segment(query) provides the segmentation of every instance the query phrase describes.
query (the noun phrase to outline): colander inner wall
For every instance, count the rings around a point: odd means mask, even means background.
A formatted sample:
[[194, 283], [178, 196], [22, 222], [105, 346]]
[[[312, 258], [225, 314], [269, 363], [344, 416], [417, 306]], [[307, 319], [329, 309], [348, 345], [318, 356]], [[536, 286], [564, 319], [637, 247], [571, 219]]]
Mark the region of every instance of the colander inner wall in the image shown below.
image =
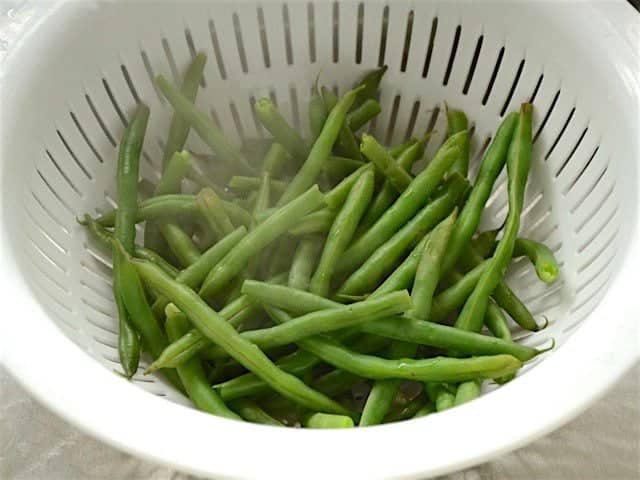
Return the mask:
[[[38, 65], [31, 65], [29, 84], [24, 87], [31, 95], [16, 112], [15, 125], [8, 127], [12, 157], [4, 160], [3, 206], [20, 212], [7, 228], [26, 279], [51, 318], [69, 338], [107, 368], [118, 369], [115, 309], [112, 299], [110, 258], [89, 240], [75, 218], [87, 212], [98, 213], [114, 206], [117, 145], [131, 111], [140, 99], [149, 105], [152, 113], [142, 161], [143, 176], [155, 181], [171, 111], [153, 86], [153, 77], [159, 73], [176, 80], [197, 51], [205, 51], [209, 57], [197, 102], [235, 141], [266, 136], [251, 108], [256, 99], [268, 95], [292, 124], [307, 134], [307, 106], [316, 74], [338, 93], [343, 93], [364, 70], [385, 64], [389, 66], [380, 97], [382, 112], [370, 129], [390, 145], [432, 129], [434, 133], [425, 156], [430, 159], [443, 140], [447, 129], [442, 102], [464, 109], [473, 122], [472, 173], [503, 116], [525, 100], [535, 103], [534, 158], [520, 234], [549, 244], [560, 262], [563, 276], [551, 287], [540, 282], [528, 261], [516, 260], [508, 271], [508, 281], [537, 318], [548, 317], [550, 328], [535, 334], [514, 330], [514, 337], [528, 345], [541, 345], [553, 337], [560, 347], [600, 301], [626, 247], [625, 209], [636, 208], [622, 203], [621, 185], [635, 174], [635, 165], [615, 156], [614, 142], [605, 134], [606, 123], [593, 114], [589, 87], [573, 82], [564, 65], [544, 62], [545, 53], [512, 37], [503, 25], [479, 22], [474, 7], [464, 10], [447, 2], [434, 4], [329, 2], [252, 4], [244, 3], [97, 5], [65, 16], [65, 40], [50, 37]], [[507, 212], [505, 175], [503, 171], [490, 198], [481, 228], [500, 226]], [[142, 376], [145, 360], [133, 381], [149, 392], [181, 401], [168, 385], [154, 376]], [[187, 146], [197, 152], [207, 152], [205, 145], [192, 133]], [[521, 375], [544, 359], [536, 359], [524, 368]]]

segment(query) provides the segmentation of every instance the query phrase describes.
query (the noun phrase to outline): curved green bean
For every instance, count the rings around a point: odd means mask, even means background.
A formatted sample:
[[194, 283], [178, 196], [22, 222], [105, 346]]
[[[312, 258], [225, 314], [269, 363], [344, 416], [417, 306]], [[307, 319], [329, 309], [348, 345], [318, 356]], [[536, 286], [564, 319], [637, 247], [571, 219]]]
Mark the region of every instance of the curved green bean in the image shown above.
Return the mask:
[[[240, 417], [228, 408], [215, 390], [211, 388], [199, 360], [195, 358], [183, 363], [177, 367], [178, 376], [182, 382], [189, 397], [197, 408], [203, 411], [219, 416], [240, 420]], [[170, 341], [175, 341], [188, 331], [190, 324], [186, 316], [170, 303], [167, 308], [166, 315], [167, 320], [165, 326]]]
[[360, 106], [353, 108], [347, 117], [347, 124], [354, 133], [356, 132], [375, 117], [381, 112], [381, 107], [378, 101], [372, 98], [365, 100]]
[[524, 256], [528, 257], [534, 266], [539, 279], [546, 283], [553, 283], [557, 278], [559, 273], [559, 269], [557, 261], [554, 256], [552, 251], [545, 245], [539, 242], [523, 238], [517, 238], [514, 245], [514, 251], [513, 256]]
[[372, 135], [363, 134], [360, 148], [365, 157], [374, 164], [377, 169], [392, 186], [399, 192], [403, 192], [410, 184], [413, 178], [405, 169], [400, 166], [382, 145], [379, 144]]
[[476, 331], [481, 330], [489, 297], [501, 280], [508, 263], [511, 259], [520, 224], [520, 216], [523, 205], [525, 189], [531, 161], [532, 139], [532, 128], [531, 124], [532, 110], [531, 104], [523, 104], [507, 157], [509, 211], [505, 225], [504, 233], [489, 264], [483, 273], [474, 290], [466, 302], [455, 323], [458, 328]]
[[255, 105], [255, 110], [258, 118], [262, 124], [273, 136], [276, 142], [280, 144], [291, 156], [299, 162], [307, 157], [309, 153], [309, 148], [298, 132], [290, 126], [280, 113], [271, 100], [267, 98], [260, 98]]
[[189, 320], [208, 338], [217, 345], [221, 347], [243, 366], [259, 376], [275, 390], [284, 396], [301, 405], [314, 410], [330, 413], [349, 414], [347, 410], [336, 402], [310, 388], [297, 378], [278, 369], [260, 349], [245, 339], [230, 325], [213, 310], [190, 288], [173, 280], [150, 262], [135, 259], [131, 261], [142, 278], [151, 288], [170, 299], [180, 310], [189, 312]]

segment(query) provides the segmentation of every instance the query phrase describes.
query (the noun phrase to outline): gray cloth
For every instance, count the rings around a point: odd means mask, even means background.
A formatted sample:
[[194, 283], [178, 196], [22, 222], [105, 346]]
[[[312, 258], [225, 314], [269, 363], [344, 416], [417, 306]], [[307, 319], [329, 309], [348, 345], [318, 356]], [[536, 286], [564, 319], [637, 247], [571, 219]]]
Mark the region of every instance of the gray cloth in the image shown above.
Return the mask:
[[[580, 417], [552, 434], [519, 450], [477, 467], [441, 478], [440, 480], [573, 480], [632, 480], [640, 478], [640, 366], [636, 366], [613, 390]], [[4, 480], [162, 480], [167, 479], [184, 480], [194, 477], [125, 454], [82, 433], [38, 404], [5, 371], [0, 369], [0, 478]]]

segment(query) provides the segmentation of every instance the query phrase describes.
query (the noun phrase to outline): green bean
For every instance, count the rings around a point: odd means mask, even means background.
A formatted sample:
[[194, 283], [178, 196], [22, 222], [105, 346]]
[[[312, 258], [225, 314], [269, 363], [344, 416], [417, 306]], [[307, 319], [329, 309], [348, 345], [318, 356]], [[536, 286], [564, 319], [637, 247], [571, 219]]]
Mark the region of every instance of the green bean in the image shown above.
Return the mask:
[[[162, 163], [163, 171], [165, 170], [173, 154], [183, 149], [189, 132], [190, 126], [189, 122], [179, 113], [175, 111], [172, 117], [166, 144], [164, 149]], [[205, 53], [201, 52], [196, 55], [185, 73], [180, 90], [181, 94], [190, 102], [193, 103], [196, 97], [199, 85], [202, 79], [204, 69], [207, 58]]]
[[196, 108], [191, 101], [187, 98], [161, 75], [156, 77], [156, 85], [161, 92], [173, 107], [190, 126], [195, 130], [198, 135], [211, 149], [217, 156], [234, 168], [250, 175], [254, 170], [248, 163], [237, 146], [230, 143], [220, 128], [216, 126], [213, 122], [207, 115]]
[[310, 283], [311, 276], [316, 266], [319, 257], [322, 250], [323, 242], [320, 237], [312, 236], [303, 239], [298, 246], [294, 255], [290, 271], [289, 272], [288, 284], [290, 287], [302, 290], [307, 290]]
[[407, 171], [400, 166], [382, 145], [377, 142], [373, 136], [363, 133], [361, 147], [361, 151], [369, 161], [371, 161], [380, 172], [398, 192], [403, 192], [409, 185], [413, 178]]
[[256, 102], [255, 109], [258, 118], [262, 124], [273, 136], [276, 141], [298, 162], [306, 158], [309, 153], [309, 148], [298, 132], [290, 126], [277, 109], [271, 100], [267, 98], [261, 98]]
[[[326, 362], [338, 368], [349, 371], [364, 378], [376, 380], [393, 379], [401, 379], [421, 381], [441, 381], [452, 382], [468, 380], [479, 378], [492, 378], [510, 374], [520, 368], [521, 362], [513, 356], [503, 354], [491, 356], [473, 357], [463, 359], [455, 358], [439, 357], [418, 360], [410, 359], [390, 360], [354, 352], [344, 347], [327, 336], [316, 336], [301, 339], [296, 342], [301, 348], [319, 357]], [[287, 313], [274, 307], [265, 305], [265, 309], [270, 316], [288, 317]]]
[[430, 414], [436, 412], [435, 407], [432, 403], [428, 403], [423, 406], [417, 411], [416, 412], [412, 418], [419, 418]]
[[359, 222], [372, 197], [374, 186], [374, 176], [372, 172], [364, 172], [354, 185], [345, 202], [343, 207], [337, 215], [332, 225], [325, 243], [324, 248], [315, 272], [310, 282], [310, 292], [325, 296], [329, 294], [330, 283], [338, 261], [351, 240]]
[[[153, 220], [165, 217], [179, 217], [199, 214], [195, 202], [196, 196], [187, 194], [168, 194], [160, 196], [154, 197], [139, 203], [135, 221], [140, 222], [147, 220]], [[234, 224], [249, 226], [251, 219], [251, 214], [233, 202], [222, 200], [222, 204]], [[117, 210], [116, 208], [100, 216], [96, 220], [102, 227], [113, 227]]]
[[[450, 109], [446, 103], [445, 103], [448, 125], [448, 135], [450, 136], [462, 131], [466, 131], [469, 127], [467, 118], [464, 112], [460, 110]], [[456, 172], [466, 177], [468, 173], [469, 159], [469, 137], [461, 148], [461, 152], [459, 157], [451, 168], [450, 173]]]
[[[362, 156], [359, 149], [357, 140], [348, 125], [345, 117], [344, 122], [342, 126], [338, 137], [337, 146], [338, 151], [347, 157], [355, 160], [362, 161]], [[338, 97], [330, 90], [324, 87], [322, 89], [322, 94], [326, 107], [329, 112], [338, 104]]]
[[[413, 303], [413, 307], [409, 314], [421, 320], [428, 320], [430, 314], [432, 299], [440, 277], [440, 265], [454, 224], [457, 217], [457, 208], [454, 212], [439, 224], [428, 237], [418, 266], [411, 295]], [[398, 380], [386, 380], [375, 383], [367, 399], [360, 421], [359, 425], [373, 425], [381, 423], [389, 410], [398, 390], [399, 384]], [[390, 358], [400, 359], [414, 357], [417, 350], [417, 344], [395, 341], [390, 348]]]
[[247, 264], [250, 258], [256, 255], [268, 245], [294, 225], [305, 215], [321, 206], [324, 202], [324, 198], [316, 185], [294, 200], [278, 210], [245, 236], [212, 270], [205, 280], [200, 290], [201, 295], [207, 297], [214, 294], [236, 276]]
[[277, 392], [301, 405], [314, 410], [331, 413], [348, 414], [347, 410], [336, 402], [310, 388], [297, 378], [278, 369], [260, 349], [245, 339], [230, 325], [213, 310], [192, 290], [186, 286], [174, 281], [159, 269], [149, 262], [134, 259], [130, 262], [135, 266], [139, 274], [151, 288], [170, 299], [180, 310], [189, 312], [189, 321], [213, 342], [223, 348], [236, 360], [247, 369], [257, 374]]
[[347, 117], [347, 124], [352, 131], [356, 132], [381, 112], [381, 107], [378, 101], [374, 99], [367, 99], [364, 103], [356, 108], [352, 108], [352, 110]]
[[[167, 338], [160, 327], [147, 302], [143, 286], [137, 273], [122, 243], [117, 238], [114, 242], [114, 265], [117, 264], [122, 285], [126, 285], [126, 288], [121, 288], [119, 293], [129, 315], [129, 319], [139, 334], [143, 344], [153, 358], [157, 358], [168, 344]], [[170, 381], [180, 389], [181, 383], [175, 371], [168, 371], [164, 373]], [[138, 259], [134, 261], [147, 262], [173, 282], [173, 280], [153, 263]]]
[[348, 416], [319, 413], [314, 413], [305, 419], [304, 423], [304, 427], [308, 428], [325, 429], [348, 428], [354, 428], [354, 423], [352, 418]]
[[328, 232], [330, 229], [336, 216], [337, 212], [327, 208], [309, 214], [302, 218], [298, 224], [289, 230], [289, 234], [298, 236], [303, 235]]
[[289, 271], [291, 266], [292, 257], [291, 252], [296, 250], [298, 239], [285, 236], [275, 243], [271, 251], [267, 250], [263, 253], [269, 260], [267, 265], [268, 269], [265, 276], [267, 277], [271, 277], [280, 273]]
[[[228, 183], [228, 187], [238, 193], [248, 193], [252, 191], [258, 190], [261, 180], [259, 177], [239, 176], [232, 176]], [[281, 195], [285, 188], [286, 188], [287, 182], [271, 178], [270, 183], [270, 190], [276, 195]]]
[[[498, 305], [506, 311], [514, 320], [519, 325], [523, 328], [532, 331], [540, 330], [533, 316], [527, 308], [506, 283], [504, 280], [501, 280], [496, 287], [492, 295]], [[474, 268], [484, 262], [484, 258], [477, 253], [473, 248], [467, 248], [461, 256], [460, 260], [466, 268]], [[469, 297], [471, 290], [465, 291], [464, 298]], [[478, 284], [479, 276], [473, 280], [473, 285]], [[463, 305], [457, 303], [455, 307], [450, 309], [449, 312]], [[467, 287], [472, 283], [465, 283]]]
[[418, 142], [418, 139], [414, 137], [408, 139], [404, 142], [388, 149], [392, 157], [397, 158], [405, 151], [414, 144]]
[[208, 188], [204, 188], [195, 196], [195, 203], [200, 214], [207, 224], [211, 229], [220, 233], [222, 238], [234, 231], [234, 227], [230, 219], [228, 214], [222, 206], [222, 202], [214, 190]]
[[314, 92], [311, 97], [309, 104], [308, 114], [309, 118], [309, 124], [312, 137], [314, 141], [318, 138], [326, 121], [329, 112], [321, 95], [317, 92], [317, 88], [314, 88]]
[[467, 188], [468, 182], [457, 174], [449, 178], [446, 185], [435, 199], [424, 207], [407, 223], [375, 251], [371, 255], [360, 267], [347, 278], [337, 292], [338, 295], [356, 295], [371, 292], [393, 268], [406, 252], [421, 240], [424, 236], [428, 232], [452, 211], [463, 195]]
[[[411, 306], [410, 298], [407, 292], [394, 292], [377, 298], [335, 308], [308, 313], [279, 325], [263, 329], [242, 332], [241, 336], [262, 350], [266, 350], [291, 343], [296, 343], [308, 337], [358, 325], [362, 323], [384, 318], [408, 310]], [[217, 359], [227, 356], [225, 350], [216, 346], [212, 346], [203, 354], [210, 359]]]
[[[255, 396], [263, 394], [269, 391], [268, 385], [255, 375], [249, 373], [214, 386], [219, 392], [223, 399], [228, 400], [246, 396]], [[319, 358], [303, 350], [299, 350], [292, 354], [278, 361], [276, 365], [285, 371], [301, 377], [315, 366], [321, 362]], [[319, 391], [333, 397], [337, 395], [337, 388], [343, 388], [345, 383], [351, 384], [352, 374], [341, 371], [337, 374], [332, 372], [320, 378], [314, 386]], [[376, 352], [388, 341], [379, 337], [368, 336], [353, 344], [353, 350], [362, 353]], [[333, 337], [348, 342], [358, 332], [337, 332]]]
[[482, 275], [490, 263], [490, 260], [484, 260], [474, 268], [468, 272], [454, 284], [437, 295], [434, 300], [430, 317], [430, 321], [440, 323], [446, 320], [447, 316], [463, 305], [473, 291]]
[[506, 317], [498, 305], [492, 300], [490, 300], [486, 311], [484, 322], [494, 336], [507, 341], [511, 341], [511, 332], [508, 325]]
[[427, 393], [432, 402], [434, 402], [436, 411], [438, 412], [446, 410], [454, 406], [455, 398], [455, 394], [449, 391], [448, 387], [441, 383], [428, 383], [426, 386]]
[[[86, 227], [94, 238], [105, 248], [112, 250], [113, 233], [108, 231], [96, 222], [93, 218], [86, 214], [81, 220], [78, 220], [80, 224]], [[145, 248], [136, 244], [134, 246], [134, 256], [151, 261], [164, 270], [170, 276], [175, 277], [179, 272], [174, 266], [170, 264], [154, 251]]]
[[481, 392], [481, 382], [474, 380], [462, 383], [457, 388], [453, 404], [453, 406], [457, 406], [468, 402], [480, 396]]
[[367, 99], [376, 99], [380, 83], [388, 67], [385, 64], [384, 66], [366, 73], [359, 82], [358, 85], [363, 87], [358, 94], [353, 104], [353, 109], [360, 107]]
[[[117, 171], [117, 191], [120, 208], [115, 216], [115, 225], [114, 238], [122, 243], [127, 252], [133, 253], [135, 249], [135, 220], [137, 212], [137, 187], [139, 171], [139, 161], [149, 116], [149, 109], [144, 104], [140, 104], [130, 121], [125, 131], [119, 147]], [[118, 348], [120, 362], [125, 376], [130, 379], [135, 373], [139, 362], [140, 346], [138, 337], [132, 317], [133, 313], [127, 306], [123, 294], [124, 290], [129, 290], [121, 263], [116, 254], [116, 248], [113, 246], [113, 268], [114, 276], [113, 289], [119, 317], [119, 325]], [[144, 302], [144, 291], [142, 297], [135, 300], [136, 303]]]
[[282, 422], [278, 421], [267, 413], [254, 402], [245, 399], [241, 399], [232, 404], [232, 408], [238, 412], [242, 418], [249, 422], [274, 426], [284, 426]]
[[373, 165], [367, 163], [342, 180], [341, 182], [324, 195], [328, 208], [331, 210], [337, 211], [341, 208], [353, 186], [363, 174], [369, 171], [373, 171]]
[[200, 252], [189, 235], [178, 225], [173, 223], [164, 222], [159, 226], [160, 230], [170, 249], [184, 268], [196, 262], [200, 256]]
[[[175, 276], [175, 280], [192, 288], [198, 288], [209, 272], [242, 238], [246, 235], [247, 231], [245, 227], [240, 227], [226, 236], [214, 245], [205, 251], [196, 261], [180, 272]], [[164, 298], [158, 298], [152, 306], [153, 313], [160, 318], [168, 304], [168, 300]]]
[[[374, 224], [387, 209], [398, 197], [398, 190], [386, 179], [384, 184], [374, 199], [369, 209], [366, 214], [358, 231], [359, 234], [363, 233]], [[429, 135], [427, 135], [420, 140], [414, 140], [403, 149], [395, 153], [396, 149], [390, 149], [389, 152], [396, 161], [399, 166], [410, 173], [413, 164], [423, 156], [425, 145]]]
[[375, 250], [387, 240], [408, 220], [413, 217], [416, 211], [426, 204], [430, 196], [435, 190], [445, 173], [459, 154], [459, 143], [465, 141], [468, 132], [461, 132], [448, 139], [438, 152], [428, 167], [415, 177], [409, 186], [371, 228], [360, 236], [342, 256], [340, 273], [350, 273], [363, 263]]
[[[197, 408], [201, 410], [215, 415], [233, 419], [239, 419], [241, 418], [228, 408], [215, 390], [210, 387], [200, 360], [193, 358], [177, 367], [178, 375], [184, 386], [189, 397]], [[170, 340], [174, 341], [184, 335], [189, 328], [189, 322], [186, 316], [173, 305], [169, 304], [166, 314], [167, 319], [166, 324], [166, 329]]]
[[416, 246], [406, 258], [376, 290], [377, 291], [388, 292], [406, 288], [410, 288], [413, 283], [419, 260], [421, 256], [424, 245], [427, 239], [423, 238]]
[[324, 164], [329, 157], [334, 144], [345, 121], [346, 115], [354, 100], [358, 93], [358, 90], [352, 90], [344, 95], [330, 112], [320, 135], [314, 143], [304, 163], [298, 172], [289, 184], [287, 188], [279, 200], [276, 206], [282, 206], [291, 201], [313, 185]]
[[273, 176], [277, 176], [281, 174], [285, 166], [291, 161], [291, 157], [287, 152], [283, 146], [276, 142], [271, 144], [264, 157], [262, 168], [263, 171], [268, 171]]
[[420, 394], [414, 398], [401, 408], [391, 412], [384, 418], [384, 423], [391, 423], [417, 417], [419, 412], [428, 408], [434, 409], [433, 407], [428, 401], [424, 394]]
[[518, 238], [515, 242], [513, 256], [527, 256], [535, 267], [536, 273], [539, 279], [546, 283], [552, 283], [556, 280], [559, 273], [559, 268], [552, 251], [545, 245], [537, 241], [522, 238]]
[[257, 194], [252, 213], [254, 221], [252, 227], [255, 228], [256, 224], [256, 216], [267, 210], [269, 208], [271, 199], [271, 191], [270, 187], [271, 181], [271, 175], [268, 170], [264, 170], [261, 175], [261, 183], [259, 189], [257, 190]]
[[516, 238], [518, 233], [526, 183], [530, 167], [532, 143], [531, 124], [532, 108], [531, 104], [523, 104], [507, 157], [509, 211], [505, 225], [504, 233], [489, 264], [483, 273], [474, 290], [466, 302], [455, 323], [458, 328], [475, 331], [479, 331], [482, 326], [489, 297], [501, 280], [508, 263], [511, 259]]
[[[548, 350], [538, 350], [515, 343], [476, 333], [459, 330], [449, 326], [426, 322], [404, 316], [363, 323], [357, 328], [362, 332], [387, 337], [392, 339], [459, 351], [469, 355], [490, 355], [507, 354], [515, 357], [522, 361], [527, 361]], [[256, 303], [263, 305], [269, 305], [298, 315], [325, 309], [337, 308], [343, 305], [326, 298], [302, 291], [279, 285], [275, 285], [252, 280], [246, 280], [243, 286], [243, 292]], [[381, 294], [377, 289], [376, 294]]]
[[[491, 193], [496, 179], [504, 165], [511, 140], [518, 118], [517, 113], [509, 113], [499, 127], [490, 146], [484, 156], [474, 185], [464, 206], [461, 211], [446, 254], [443, 265], [443, 272], [447, 274], [455, 265], [458, 258], [471, 239], [477, 228], [486, 203]], [[462, 143], [460, 149], [464, 148]]]
[[339, 156], [331, 156], [327, 162], [324, 165], [322, 171], [332, 179], [339, 179], [341, 180], [366, 164], [363, 161]]
[[313, 384], [314, 388], [323, 393], [333, 398], [350, 391], [353, 385], [360, 377], [350, 372], [338, 369], [336, 369], [318, 378]]

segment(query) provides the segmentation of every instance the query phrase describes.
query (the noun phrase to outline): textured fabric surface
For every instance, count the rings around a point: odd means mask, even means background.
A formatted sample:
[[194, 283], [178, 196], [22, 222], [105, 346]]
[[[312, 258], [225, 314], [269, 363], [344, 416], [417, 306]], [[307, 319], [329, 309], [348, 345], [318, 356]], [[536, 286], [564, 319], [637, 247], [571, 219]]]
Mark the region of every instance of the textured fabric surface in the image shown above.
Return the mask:
[[[548, 436], [512, 453], [471, 469], [443, 477], [438, 480], [634, 480], [640, 478], [640, 364], [630, 372], [602, 399], [577, 419]], [[30, 397], [4, 370], [0, 369], [0, 480], [185, 480], [195, 477], [127, 455], [84, 434], [47, 410]]]

